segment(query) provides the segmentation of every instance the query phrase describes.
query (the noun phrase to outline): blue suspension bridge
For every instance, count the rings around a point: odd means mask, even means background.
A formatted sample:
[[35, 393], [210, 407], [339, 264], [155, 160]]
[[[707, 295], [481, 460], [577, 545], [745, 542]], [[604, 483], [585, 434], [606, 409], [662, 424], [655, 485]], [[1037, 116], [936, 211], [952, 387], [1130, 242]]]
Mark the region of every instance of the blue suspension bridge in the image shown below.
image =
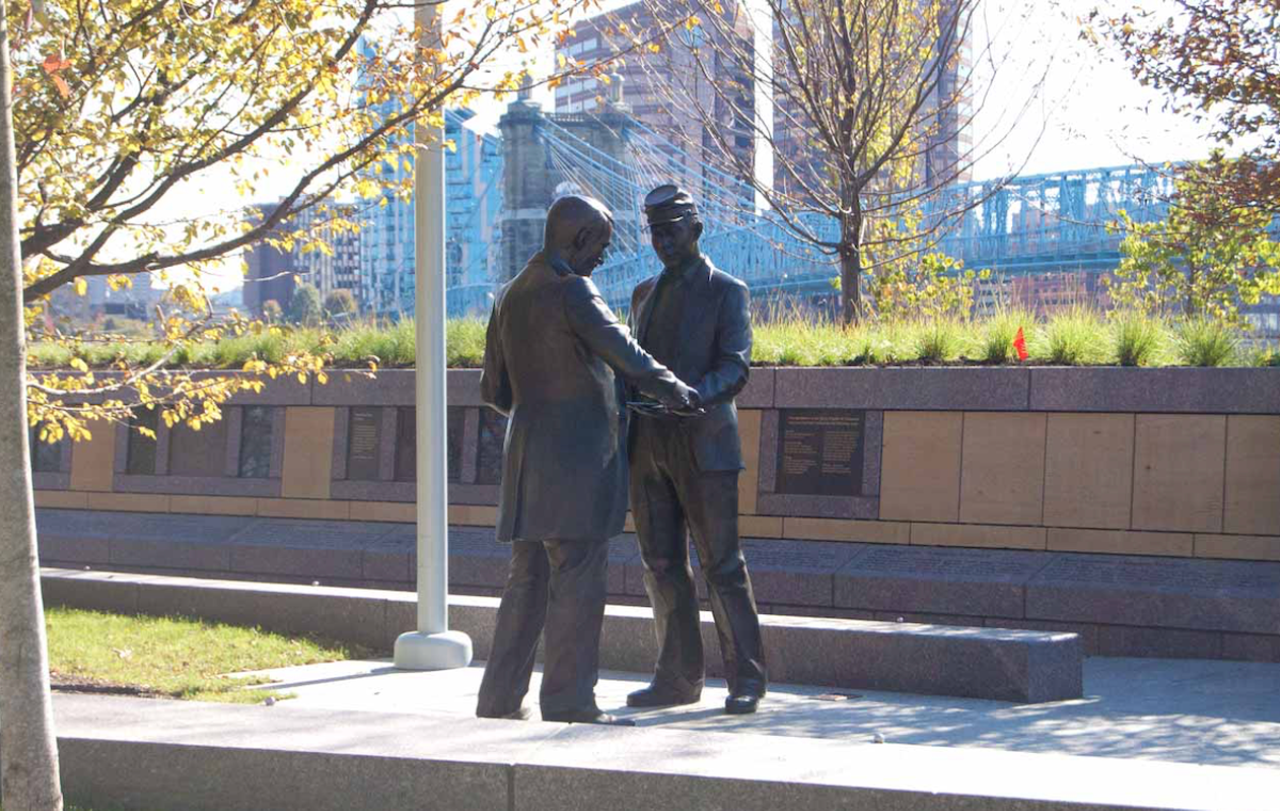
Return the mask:
[[[754, 193], [746, 183], [678, 150], [670, 141], [632, 118], [620, 132], [625, 148], [620, 156], [607, 152], [583, 137], [581, 129], [564, 125], [569, 116], [541, 115], [535, 133], [546, 155], [547, 169], [564, 178], [558, 189], [588, 194], [607, 202], [615, 213], [615, 238], [608, 257], [592, 277], [612, 307], [627, 307], [634, 285], [661, 269], [642, 228], [641, 202], [646, 192], [661, 183], [677, 182], [694, 192], [704, 223], [703, 250], [719, 266], [747, 282], [756, 297], [774, 294], [829, 294], [838, 271], [837, 259], [797, 236], [775, 213], [753, 209]], [[959, 212], [941, 232], [935, 249], [961, 260], [968, 269], [990, 269], [998, 277], [1070, 272], [1103, 273], [1117, 266], [1121, 236], [1106, 230], [1122, 208], [1138, 222], [1163, 219], [1173, 188], [1168, 174], [1140, 164], [953, 184], [932, 204], [940, 211]], [[492, 269], [468, 268], [461, 284], [448, 290], [449, 315], [486, 314], [498, 279]], [[839, 224], [828, 218], [806, 214], [801, 225], [821, 241], [836, 242]], [[469, 252], [483, 262], [484, 250]]]

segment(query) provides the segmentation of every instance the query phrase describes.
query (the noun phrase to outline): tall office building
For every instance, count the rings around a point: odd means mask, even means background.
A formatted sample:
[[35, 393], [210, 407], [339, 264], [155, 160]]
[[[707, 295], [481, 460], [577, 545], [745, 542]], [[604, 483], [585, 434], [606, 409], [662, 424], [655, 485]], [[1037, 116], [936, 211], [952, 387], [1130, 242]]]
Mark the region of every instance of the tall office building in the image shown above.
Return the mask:
[[[281, 250], [265, 242], [258, 242], [246, 251], [245, 260], [247, 266], [243, 289], [244, 306], [254, 317], [261, 317], [263, 304], [267, 301], [275, 301], [282, 311], [288, 308], [296, 285], [294, 258], [292, 252]], [[275, 207], [275, 203], [261, 203], [250, 206], [250, 221], [254, 224], [260, 223]]]
[[[256, 244], [246, 252], [247, 269], [243, 296], [246, 309], [255, 316], [261, 316], [263, 303], [272, 299], [284, 310], [288, 309], [297, 284], [311, 284], [318, 289], [322, 300], [335, 290], [347, 289], [359, 300], [358, 283], [361, 233], [335, 230], [325, 225], [327, 217], [336, 214], [348, 219], [355, 215], [355, 204], [330, 204], [330, 209], [311, 207], [298, 213], [279, 229], [280, 233], [310, 233], [325, 240], [333, 253], [317, 250], [303, 250], [304, 241], [300, 240], [288, 251], [263, 242]], [[261, 203], [251, 206], [251, 221], [259, 222], [274, 210], [276, 203]]]
[[344, 228], [340, 230], [327, 226], [326, 221], [331, 217], [339, 217], [349, 222], [354, 221], [359, 215], [362, 204], [352, 203], [332, 204], [326, 209], [309, 208], [299, 213], [293, 220], [294, 230], [313, 233], [328, 244], [332, 253], [316, 250], [303, 253], [301, 245], [296, 245], [293, 251], [295, 268], [300, 280], [313, 285], [319, 290], [322, 300], [335, 290], [348, 290], [359, 301], [359, 276], [362, 233]]
[[[737, 38], [733, 50], [750, 49], [750, 31], [741, 0], [722, 0], [725, 23], [687, 29], [681, 25], [668, 35], [658, 52], [632, 47], [631, 37], [649, 40], [661, 29], [662, 9], [671, 7], [669, 1], [641, 0], [590, 18], [575, 25], [572, 34], [556, 47], [557, 56], [591, 65], [613, 60], [607, 69], [611, 82], [621, 80], [621, 92], [590, 76], [578, 77], [555, 88], [555, 114], [591, 114], [600, 111], [610, 94], [629, 109], [631, 116], [670, 145], [667, 177], [680, 180], [699, 198], [709, 197], [712, 186], [725, 187], [729, 177], [740, 177], [754, 164], [752, 135], [749, 118], [754, 110], [750, 78], [707, 42], [727, 29]], [[722, 91], [735, 86], [744, 94], [737, 104], [728, 104]], [[709, 76], [696, 68], [695, 49], [709, 66]], [[696, 188], [700, 178], [706, 189]]]
[[[742, 179], [746, 171], [771, 173], [774, 186], [794, 194], [800, 191], [784, 167], [789, 163], [819, 179], [826, 171], [822, 149], [812, 142], [802, 116], [788, 110], [786, 93], [771, 93], [765, 108], [751, 77], [765, 71], [743, 64], [756, 58], [756, 49], [768, 49], [773, 70], [783, 84], [788, 80], [778, 49], [779, 31], [775, 20], [771, 37], [755, 29], [769, 27], [766, 18], [749, 14], [750, 0], [722, 1], [723, 17], [715, 23], [673, 30], [657, 53], [633, 46], [633, 39], [646, 40], [658, 27], [664, 9], [669, 15], [673, 0], [638, 0], [615, 10], [597, 15], [575, 25], [573, 33], [557, 47], [557, 56], [595, 65], [616, 58], [607, 71], [622, 78], [621, 98], [638, 122], [667, 139], [682, 165], [671, 165], [691, 186], [699, 176], [709, 185], [726, 186], [728, 174]], [[932, 184], [969, 177], [962, 165], [972, 146], [968, 125], [972, 110], [967, 88], [972, 49], [966, 41], [927, 100], [921, 119], [930, 130], [919, 170], [922, 181]], [[554, 112], [561, 114], [589, 114], [598, 111], [609, 89], [598, 79], [584, 75], [556, 87]], [[763, 146], [768, 155], [756, 155], [757, 134], [749, 119], [757, 109], [772, 118], [773, 147]], [[729, 93], [737, 94], [730, 104]]]

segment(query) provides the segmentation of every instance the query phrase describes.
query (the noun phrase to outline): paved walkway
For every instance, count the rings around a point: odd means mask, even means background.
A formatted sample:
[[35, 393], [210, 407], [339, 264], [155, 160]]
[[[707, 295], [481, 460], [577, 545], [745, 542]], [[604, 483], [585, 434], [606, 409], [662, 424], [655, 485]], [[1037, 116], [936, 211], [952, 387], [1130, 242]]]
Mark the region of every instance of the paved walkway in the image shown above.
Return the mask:
[[[639, 726], [796, 738], [833, 739], [866, 744], [879, 736], [893, 744], [994, 749], [1030, 753], [1127, 758], [1222, 766], [1280, 769], [1280, 665], [1220, 661], [1092, 658], [1085, 662], [1085, 699], [1032, 705], [868, 691], [850, 692], [795, 685], [775, 685], [755, 716], [725, 716], [721, 709], [726, 692], [724, 682], [711, 680], [700, 705], [641, 712], [624, 708], [626, 693], [646, 683], [643, 675], [605, 671], [597, 691], [601, 707], [634, 717]], [[297, 698], [278, 704], [287, 713], [291, 707], [471, 717], [484, 663], [462, 670], [420, 673], [394, 670], [388, 661], [353, 661], [269, 671], [279, 689], [296, 693]], [[526, 703], [535, 706], [538, 674]]]

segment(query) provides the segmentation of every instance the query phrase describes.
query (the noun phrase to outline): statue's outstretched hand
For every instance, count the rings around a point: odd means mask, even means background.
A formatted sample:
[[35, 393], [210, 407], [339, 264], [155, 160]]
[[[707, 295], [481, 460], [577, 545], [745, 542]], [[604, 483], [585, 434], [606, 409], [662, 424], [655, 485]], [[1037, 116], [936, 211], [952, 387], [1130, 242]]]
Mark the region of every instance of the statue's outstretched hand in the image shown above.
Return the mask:
[[677, 381], [677, 386], [673, 400], [663, 402], [669, 412], [677, 416], [688, 417], [701, 415], [706, 412], [700, 406], [700, 398], [696, 390], [686, 385], [682, 381]]

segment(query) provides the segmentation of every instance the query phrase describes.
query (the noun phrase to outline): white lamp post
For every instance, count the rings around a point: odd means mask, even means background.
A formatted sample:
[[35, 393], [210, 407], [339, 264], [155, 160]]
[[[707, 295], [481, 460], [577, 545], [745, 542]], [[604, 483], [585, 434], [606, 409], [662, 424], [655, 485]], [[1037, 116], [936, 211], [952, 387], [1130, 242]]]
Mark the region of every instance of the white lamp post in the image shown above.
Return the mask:
[[[445, 219], [443, 131], [429, 131], [424, 121], [415, 122], [415, 138], [419, 144], [415, 159], [415, 258], [417, 513], [417, 631], [403, 634], [395, 642], [394, 666], [418, 671], [467, 667], [472, 661], [472, 644], [467, 634], [448, 630], [446, 377], [445, 360]], [[414, 17], [424, 43], [428, 41], [427, 32], [438, 31], [439, 21], [436, 4], [418, 4]]]

